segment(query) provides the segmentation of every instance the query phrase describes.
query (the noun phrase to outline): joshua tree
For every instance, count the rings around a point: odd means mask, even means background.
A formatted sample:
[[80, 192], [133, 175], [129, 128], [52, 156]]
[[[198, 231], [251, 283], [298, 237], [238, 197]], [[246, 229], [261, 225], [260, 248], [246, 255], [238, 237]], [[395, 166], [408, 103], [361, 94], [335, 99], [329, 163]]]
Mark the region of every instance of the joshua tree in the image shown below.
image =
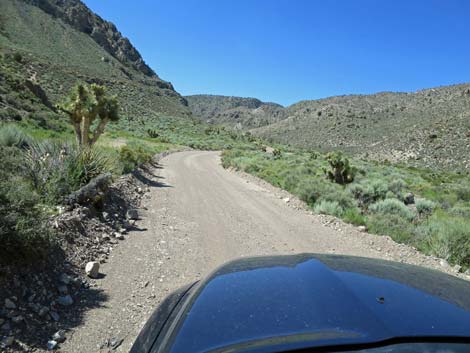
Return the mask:
[[[95, 143], [103, 132], [108, 122], [112, 121], [116, 121], [120, 118], [118, 113], [119, 109], [116, 96], [108, 96], [106, 93], [106, 87], [95, 84], [87, 85], [79, 84], [73, 88], [63, 103], [57, 106], [60, 110], [68, 115], [75, 131], [77, 141], [80, 147], [90, 147]], [[97, 126], [92, 130], [92, 124], [98, 119]]]
[[323, 169], [328, 179], [342, 185], [353, 182], [357, 169], [349, 165], [349, 159], [345, 157], [342, 153], [338, 151], [339, 152], [331, 152], [327, 154], [326, 159], [330, 166], [332, 170]]

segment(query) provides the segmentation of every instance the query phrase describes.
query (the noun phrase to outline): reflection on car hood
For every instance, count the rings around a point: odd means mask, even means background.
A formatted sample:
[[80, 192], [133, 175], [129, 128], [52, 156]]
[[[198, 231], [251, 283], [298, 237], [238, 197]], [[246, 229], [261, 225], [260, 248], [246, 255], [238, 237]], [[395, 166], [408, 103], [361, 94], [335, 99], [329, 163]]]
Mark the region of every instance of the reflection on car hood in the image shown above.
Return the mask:
[[442, 273], [413, 266], [378, 260], [344, 256], [303, 254], [294, 256], [261, 257], [238, 260], [224, 265], [199, 285], [183, 305], [172, 334], [170, 352], [243, 351], [264, 352], [263, 347], [272, 346], [284, 349], [343, 344], [376, 342], [398, 337], [470, 337], [470, 283]]

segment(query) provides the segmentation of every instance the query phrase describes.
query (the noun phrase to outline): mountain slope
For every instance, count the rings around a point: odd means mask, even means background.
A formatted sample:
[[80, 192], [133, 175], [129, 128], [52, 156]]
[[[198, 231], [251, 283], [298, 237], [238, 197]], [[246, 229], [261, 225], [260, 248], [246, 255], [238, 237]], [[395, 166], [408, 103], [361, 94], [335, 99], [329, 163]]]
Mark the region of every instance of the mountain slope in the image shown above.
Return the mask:
[[[1, 0], [0, 5], [0, 52], [2, 56], [0, 69], [4, 76], [11, 75], [15, 76], [19, 86], [27, 86], [29, 81], [37, 85], [52, 104], [58, 102], [74, 84], [80, 81], [89, 83], [94, 82], [107, 85], [112, 93], [118, 94], [125, 119], [131, 121], [151, 119], [161, 115], [187, 116], [191, 114], [184, 99], [174, 89], [171, 83], [161, 80], [144, 62], [140, 55], [130, 42], [120, 34], [112, 23], [103, 20], [88, 9], [84, 4], [77, 0]], [[17, 109], [20, 115], [24, 115], [28, 112], [21, 105], [21, 94], [16, 105], [3, 98], [1, 108]], [[9, 87], [3, 87], [7, 92]]]
[[275, 103], [266, 103], [254, 98], [244, 98], [227, 96], [211, 95], [194, 95], [185, 97], [194, 116], [205, 122], [223, 125], [238, 129], [249, 129], [267, 125], [281, 120], [287, 117], [284, 107]]
[[275, 141], [298, 146], [323, 150], [341, 149], [360, 156], [376, 159], [395, 161], [405, 161], [415, 165], [430, 167], [470, 168], [470, 84], [462, 84], [422, 90], [414, 93], [398, 93], [386, 92], [369, 95], [355, 95], [331, 97], [324, 99], [299, 102], [287, 108], [288, 118], [265, 127], [254, 130], [255, 134]]

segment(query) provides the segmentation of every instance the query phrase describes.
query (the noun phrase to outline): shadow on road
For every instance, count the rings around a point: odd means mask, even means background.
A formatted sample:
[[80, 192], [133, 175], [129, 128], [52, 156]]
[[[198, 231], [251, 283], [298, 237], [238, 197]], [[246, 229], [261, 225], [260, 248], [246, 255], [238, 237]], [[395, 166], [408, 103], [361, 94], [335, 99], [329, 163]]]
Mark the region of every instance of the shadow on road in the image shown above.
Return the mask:
[[152, 187], [171, 187], [171, 186], [162, 182], [157, 181], [151, 179], [164, 179], [160, 176], [159, 176], [153, 172], [153, 169], [160, 169], [164, 168], [156, 163], [152, 163], [152, 164], [148, 166], [144, 166], [132, 172], [132, 175], [137, 179], [146, 185]]

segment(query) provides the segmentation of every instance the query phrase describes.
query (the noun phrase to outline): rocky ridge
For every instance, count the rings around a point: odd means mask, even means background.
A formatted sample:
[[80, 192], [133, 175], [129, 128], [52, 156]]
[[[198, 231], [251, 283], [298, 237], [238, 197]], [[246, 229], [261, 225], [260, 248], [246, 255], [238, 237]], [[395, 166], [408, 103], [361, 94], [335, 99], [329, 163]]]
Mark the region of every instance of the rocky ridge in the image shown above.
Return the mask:
[[[108, 21], [104, 20], [99, 16], [95, 14], [84, 4], [79, 0], [24, 0], [24, 1], [40, 8], [47, 13], [66, 22], [79, 31], [88, 34], [91, 38], [108, 52], [122, 63], [131, 66], [145, 75], [152, 77], [158, 77], [154, 71], [146, 64], [140, 54], [127, 38], [123, 37], [114, 24]], [[172, 85], [168, 83], [166, 88], [173, 89]]]

